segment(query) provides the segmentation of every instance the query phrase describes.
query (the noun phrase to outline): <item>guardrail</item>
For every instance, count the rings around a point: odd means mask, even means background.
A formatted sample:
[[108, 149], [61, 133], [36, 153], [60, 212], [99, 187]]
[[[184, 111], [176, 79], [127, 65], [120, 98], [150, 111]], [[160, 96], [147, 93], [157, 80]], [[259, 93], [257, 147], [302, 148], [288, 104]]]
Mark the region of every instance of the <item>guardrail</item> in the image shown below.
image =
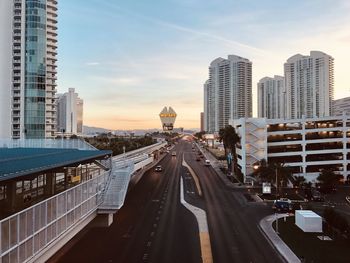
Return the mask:
[[98, 197], [105, 186], [109, 171], [105, 172], [87, 181], [39, 203], [31, 207], [0, 221], [0, 262], [26, 262], [39, 253], [48, 246], [56, 239], [68, 231], [74, 226], [78, 224], [97, 209], [102, 200]]

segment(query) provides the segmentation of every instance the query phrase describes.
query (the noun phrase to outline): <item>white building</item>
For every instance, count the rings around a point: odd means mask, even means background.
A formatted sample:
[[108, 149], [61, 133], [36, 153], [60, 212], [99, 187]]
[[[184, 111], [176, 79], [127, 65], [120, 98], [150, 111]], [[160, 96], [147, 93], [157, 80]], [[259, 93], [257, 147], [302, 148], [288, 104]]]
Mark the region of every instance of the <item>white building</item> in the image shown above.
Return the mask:
[[350, 115], [350, 97], [346, 97], [337, 100], [333, 100], [333, 115], [335, 116], [339, 116], [343, 115], [344, 112], [346, 115]]
[[24, 0], [0, 0], [0, 7], [0, 124], [0, 138], [38, 138], [53, 137], [56, 128], [55, 109], [56, 78], [57, 44], [57, 0], [40, 0], [36, 2], [37, 4], [30, 5]]
[[63, 94], [59, 94], [57, 100], [57, 131], [61, 133], [72, 134], [82, 134], [82, 126], [83, 122], [82, 118], [83, 110], [83, 100], [79, 98], [77, 93], [76, 93], [74, 88], [69, 88], [68, 92]]
[[322, 52], [316, 51], [311, 51], [309, 56], [305, 56], [298, 54], [290, 57], [284, 65], [284, 72], [286, 92], [286, 104], [287, 106], [286, 119], [298, 119], [305, 115], [308, 118], [331, 116], [332, 114], [332, 108], [334, 77], [334, 59], [330, 56]]
[[243, 118], [236, 120], [230, 120], [230, 124], [234, 127], [241, 138], [241, 143], [237, 150], [238, 160], [238, 164], [245, 178], [253, 173], [253, 165], [258, 163], [261, 159], [265, 159], [269, 162], [278, 162], [283, 163], [291, 168], [293, 174], [305, 176], [306, 180], [314, 182], [323, 169], [333, 169], [344, 176], [345, 180], [350, 173], [350, 144], [349, 140], [350, 136], [350, 116], [348, 115], [317, 118], [289, 119], [290, 120], [258, 118]]
[[258, 83], [258, 117], [263, 118], [272, 119], [276, 119], [285, 118], [286, 114], [286, 91], [284, 85], [284, 77], [275, 75], [273, 78], [267, 77], [262, 78]]
[[206, 131], [211, 132], [216, 132], [228, 125], [229, 119], [233, 119], [252, 116], [252, 63], [247, 59], [233, 55], [229, 55], [228, 59], [218, 58], [211, 63], [209, 69], [209, 79], [204, 86], [204, 102], [205, 124]]

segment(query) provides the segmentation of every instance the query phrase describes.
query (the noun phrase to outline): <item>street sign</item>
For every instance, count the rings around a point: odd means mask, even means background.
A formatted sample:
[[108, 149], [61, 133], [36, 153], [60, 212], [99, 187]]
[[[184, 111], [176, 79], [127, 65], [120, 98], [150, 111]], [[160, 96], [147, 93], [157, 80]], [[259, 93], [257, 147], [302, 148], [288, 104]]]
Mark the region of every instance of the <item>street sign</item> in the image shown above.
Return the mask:
[[271, 194], [271, 184], [269, 183], [263, 183], [262, 186], [262, 193], [265, 194]]

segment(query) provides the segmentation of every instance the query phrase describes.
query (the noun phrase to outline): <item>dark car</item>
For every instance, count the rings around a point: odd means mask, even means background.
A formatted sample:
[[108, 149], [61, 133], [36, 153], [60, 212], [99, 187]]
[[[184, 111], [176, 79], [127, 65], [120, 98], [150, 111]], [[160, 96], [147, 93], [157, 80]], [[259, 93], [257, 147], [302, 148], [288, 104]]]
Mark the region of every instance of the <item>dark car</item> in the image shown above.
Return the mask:
[[316, 201], [323, 202], [324, 201], [324, 197], [322, 195], [319, 191], [313, 190], [315, 191], [312, 191], [311, 199], [312, 201]]
[[314, 189], [305, 189], [305, 196], [308, 200], [313, 201], [318, 201], [323, 202], [324, 200], [324, 198], [320, 192]]
[[200, 161], [201, 158], [199, 157], [201, 156], [197, 156], [196, 161]]
[[277, 200], [275, 200], [272, 207], [276, 212], [291, 212], [293, 211], [293, 207], [291, 203], [287, 201]]

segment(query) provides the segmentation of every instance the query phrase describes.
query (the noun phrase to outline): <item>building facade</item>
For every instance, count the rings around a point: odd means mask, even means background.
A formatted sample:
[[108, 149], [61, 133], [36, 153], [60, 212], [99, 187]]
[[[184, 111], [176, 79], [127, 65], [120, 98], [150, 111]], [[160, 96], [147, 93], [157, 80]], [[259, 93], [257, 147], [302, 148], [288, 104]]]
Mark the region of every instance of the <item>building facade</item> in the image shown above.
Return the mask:
[[201, 112], [200, 115], [200, 130], [201, 132], [204, 131], [204, 112]]
[[303, 117], [310, 118], [332, 116], [332, 105], [334, 85], [334, 60], [331, 56], [319, 51], [311, 51], [309, 56], [305, 56], [298, 54], [290, 57], [284, 65], [284, 70], [286, 93], [286, 105], [287, 109], [286, 116], [287, 119], [298, 119]]
[[216, 132], [223, 128], [229, 124], [229, 119], [235, 119], [252, 116], [252, 64], [248, 59], [233, 55], [229, 55], [227, 59], [219, 58], [215, 59], [210, 65], [209, 70], [209, 79], [204, 85], [204, 110], [205, 128], [207, 132]]
[[57, 33], [57, 0], [1, 0], [0, 5], [0, 99], [0, 138], [52, 138], [56, 129], [55, 98], [56, 89]]
[[82, 99], [78, 98], [77, 99], [77, 133], [79, 134], [83, 134], [83, 117], [84, 101]]
[[76, 93], [74, 88], [69, 88], [68, 92], [61, 94], [57, 95], [57, 132], [62, 133], [71, 134], [69, 135], [77, 134], [81, 134], [82, 132], [83, 118], [82, 120], [83, 110], [83, 100], [79, 98], [77, 93]]
[[323, 169], [331, 169], [342, 175], [346, 180], [350, 174], [350, 145], [349, 141], [350, 135], [350, 116], [346, 115], [317, 118], [291, 119], [288, 120], [259, 118], [242, 118], [238, 120], [231, 120], [230, 123], [234, 127], [241, 138], [241, 142], [237, 149], [238, 161], [238, 166], [241, 170], [245, 178], [253, 174], [253, 166], [257, 164], [261, 159], [265, 159], [269, 162], [276, 162], [283, 163], [291, 168], [293, 175], [300, 175], [305, 177], [307, 181], [315, 182], [317, 177]]
[[350, 97], [346, 97], [337, 100], [333, 100], [333, 115], [335, 116], [339, 116], [343, 115], [344, 112], [346, 115], [350, 115]]
[[285, 118], [286, 114], [286, 93], [284, 85], [284, 77], [280, 76], [274, 76], [273, 78], [267, 77], [262, 78], [258, 83], [257, 88], [258, 86], [258, 117], [261, 118], [274, 119]]

